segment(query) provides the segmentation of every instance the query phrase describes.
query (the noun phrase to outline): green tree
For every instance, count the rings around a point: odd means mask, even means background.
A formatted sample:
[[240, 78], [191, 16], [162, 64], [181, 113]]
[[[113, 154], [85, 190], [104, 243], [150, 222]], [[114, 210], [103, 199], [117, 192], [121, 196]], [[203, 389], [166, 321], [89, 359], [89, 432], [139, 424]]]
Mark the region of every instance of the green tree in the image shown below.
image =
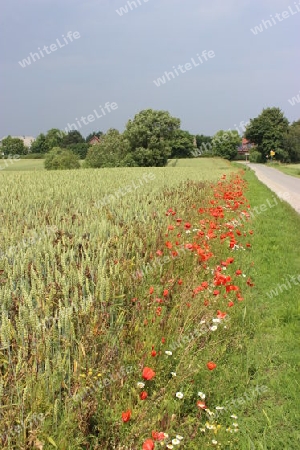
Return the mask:
[[290, 162], [295, 163], [300, 162], [300, 120], [293, 122], [289, 127], [287, 131], [284, 135], [283, 142], [283, 147], [286, 152], [288, 155], [288, 162]]
[[55, 128], [53, 128], [46, 132], [46, 139], [47, 145], [49, 149], [50, 150], [55, 147], [61, 147], [61, 146], [64, 136], [67, 134]]
[[134, 119], [128, 121], [124, 135], [130, 145], [130, 150], [131, 156], [127, 158], [140, 164], [148, 166], [153, 165], [165, 166], [171, 153], [171, 146], [175, 135], [175, 131], [179, 130], [180, 126], [180, 120], [171, 116], [169, 112], [165, 111], [159, 111], [147, 109], [135, 115]]
[[76, 169], [80, 168], [80, 165], [78, 156], [74, 154], [71, 150], [63, 149], [58, 147], [54, 147], [51, 151], [47, 153], [44, 164], [46, 170], [55, 170], [72, 169]]
[[86, 138], [86, 143], [89, 143], [91, 139], [95, 136], [99, 138], [103, 135], [103, 132], [102, 131], [98, 131], [98, 132], [93, 131], [93, 132], [89, 134]]
[[79, 156], [80, 159], [85, 159], [87, 155], [88, 151], [90, 147], [88, 143], [78, 143], [76, 144], [72, 144], [67, 147], [67, 149], [71, 150], [74, 154]]
[[237, 149], [240, 144], [241, 146], [242, 139], [236, 130], [231, 131], [227, 131], [219, 130], [214, 136], [212, 142], [213, 153], [216, 155], [226, 159], [231, 160], [237, 155]]
[[50, 151], [52, 148], [57, 147], [61, 147], [63, 139], [66, 134], [66, 133], [55, 128], [52, 128], [45, 134], [42, 133], [37, 136], [36, 140], [32, 143], [31, 148], [31, 153], [35, 153], [44, 154]]
[[84, 166], [93, 168], [108, 167], [118, 167], [124, 165], [123, 161], [130, 149], [128, 140], [123, 135], [118, 132], [120, 131], [113, 129], [109, 129], [105, 135], [103, 135], [100, 143], [95, 145], [90, 146], [87, 155]]
[[81, 133], [77, 130], [71, 130], [64, 136], [62, 140], [61, 145], [64, 148], [68, 148], [70, 145], [74, 144], [85, 143], [85, 139], [82, 137]]
[[41, 133], [41, 134], [37, 136], [36, 140], [32, 143], [31, 148], [31, 153], [35, 153], [43, 154], [47, 153], [50, 149], [48, 144], [46, 138], [45, 134]]
[[200, 135], [196, 135], [196, 140], [197, 148], [199, 149], [203, 149], [203, 151], [205, 151], [207, 146], [208, 148], [210, 147], [206, 144], [210, 144], [212, 140], [212, 137], [210, 136], [206, 136], [202, 134]]
[[24, 142], [21, 139], [15, 138], [10, 137], [12, 136], [8, 136], [2, 140], [1, 145], [1, 152], [5, 154], [3, 155], [6, 157], [10, 155], [24, 155], [28, 153], [28, 149], [24, 146]]
[[171, 148], [171, 158], [188, 158], [192, 157], [194, 148], [194, 137], [187, 131], [180, 130], [176, 130], [174, 133], [174, 137], [173, 138], [170, 142]]
[[265, 161], [267, 155], [269, 155], [271, 150], [275, 151], [277, 159], [284, 159], [287, 155], [284, 149], [284, 137], [288, 129], [289, 123], [280, 108], [273, 107], [264, 109], [258, 117], [250, 120], [250, 124], [246, 128], [245, 137], [252, 142], [257, 145], [257, 149], [262, 155], [263, 162]]

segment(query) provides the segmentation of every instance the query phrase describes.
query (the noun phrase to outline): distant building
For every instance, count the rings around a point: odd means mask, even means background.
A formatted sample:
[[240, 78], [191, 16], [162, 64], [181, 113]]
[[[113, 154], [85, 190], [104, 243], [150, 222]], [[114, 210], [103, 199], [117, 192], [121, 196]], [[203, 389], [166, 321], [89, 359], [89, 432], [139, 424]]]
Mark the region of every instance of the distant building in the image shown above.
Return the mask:
[[[35, 138], [31, 136], [10, 136], [13, 138], [22, 140], [24, 144], [29, 150], [32, 144], [35, 140]], [[3, 139], [4, 139], [9, 136], [4, 136], [0, 141], [0, 146], [1, 144]]]
[[250, 149], [255, 147], [255, 144], [251, 143], [250, 141], [245, 138], [242, 138], [242, 142], [241, 146], [238, 147], [238, 154], [245, 154], [250, 152]]
[[100, 143], [100, 139], [96, 136], [93, 136], [93, 138], [89, 140], [88, 144], [91, 145], [95, 145]]

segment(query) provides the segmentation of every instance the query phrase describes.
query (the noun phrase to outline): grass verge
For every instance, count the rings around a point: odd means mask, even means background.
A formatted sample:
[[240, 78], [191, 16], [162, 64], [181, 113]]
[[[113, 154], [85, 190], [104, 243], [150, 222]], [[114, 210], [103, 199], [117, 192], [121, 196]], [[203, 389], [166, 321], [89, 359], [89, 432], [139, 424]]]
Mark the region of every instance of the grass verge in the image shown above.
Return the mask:
[[[254, 214], [253, 221], [252, 259], [253, 263], [252, 276], [255, 286], [240, 318], [240, 327], [236, 334], [236, 352], [228, 356], [228, 367], [233, 369], [234, 377], [223, 382], [219, 388], [224, 391], [236, 389], [241, 394], [243, 385], [245, 392], [250, 384], [267, 387], [267, 391], [251, 403], [246, 401], [240, 407], [240, 428], [243, 436], [239, 444], [239, 449], [261, 449], [265, 450], [294, 449], [298, 448], [300, 435], [297, 429], [300, 419], [299, 405], [300, 357], [298, 338], [300, 330], [299, 300], [300, 288], [300, 257], [298, 244], [300, 237], [300, 216], [287, 204], [279, 200], [269, 189], [259, 182], [253, 173], [247, 169], [245, 177], [249, 184], [249, 189], [247, 193], [252, 209], [256, 207], [260, 214]], [[260, 211], [261, 204], [268, 206], [264, 212]], [[234, 370], [238, 366], [238, 371]]]
[[300, 164], [285, 164], [273, 163], [269, 163], [268, 166], [273, 167], [288, 175], [300, 178]]

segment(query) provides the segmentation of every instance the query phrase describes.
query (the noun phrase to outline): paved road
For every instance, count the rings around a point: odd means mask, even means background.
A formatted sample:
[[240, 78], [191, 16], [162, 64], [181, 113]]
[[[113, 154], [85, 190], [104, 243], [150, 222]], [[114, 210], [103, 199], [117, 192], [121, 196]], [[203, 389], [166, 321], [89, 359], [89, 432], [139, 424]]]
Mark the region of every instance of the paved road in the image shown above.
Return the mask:
[[300, 214], [300, 178], [292, 177], [294, 176], [287, 175], [274, 168], [271, 168], [261, 164], [248, 163], [247, 165], [254, 171], [258, 179], [266, 185], [281, 198], [285, 200]]

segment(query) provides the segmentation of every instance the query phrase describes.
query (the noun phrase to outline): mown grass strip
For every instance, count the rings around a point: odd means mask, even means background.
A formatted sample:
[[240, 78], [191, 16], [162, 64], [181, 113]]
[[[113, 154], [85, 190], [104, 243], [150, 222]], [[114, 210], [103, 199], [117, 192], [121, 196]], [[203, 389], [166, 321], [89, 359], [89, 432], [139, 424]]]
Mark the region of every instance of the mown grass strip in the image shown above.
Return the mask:
[[[241, 435], [238, 450], [249, 449], [275, 450], [280, 449], [297, 449], [299, 444], [299, 433], [297, 429], [300, 422], [299, 400], [299, 370], [300, 354], [298, 337], [300, 332], [299, 298], [300, 290], [300, 254], [299, 250], [300, 228], [300, 216], [287, 204], [281, 201], [265, 186], [257, 180], [253, 172], [246, 170], [245, 177], [249, 184], [249, 189], [246, 195], [250, 202], [252, 210], [256, 207], [259, 214], [254, 215], [252, 219], [254, 233], [252, 242], [251, 259], [253, 263], [251, 270], [251, 276], [255, 284], [251, 296], [245, 303], [244, 311], [235, 319], [240, 321], [239, 327], [235, 331], [235, 348], [228, 354], [227, 361], [228, 372], [220, 384], [221, 391], [236, 395]], [[265, 392], [261, 395], [257, 395], [253, 402], [248, 400], [246, 394], [242, 400], [243, 391], [247, 392], [249, 385], [266, 386]], [[260, 205], [267, 205], [263, 212]]]

